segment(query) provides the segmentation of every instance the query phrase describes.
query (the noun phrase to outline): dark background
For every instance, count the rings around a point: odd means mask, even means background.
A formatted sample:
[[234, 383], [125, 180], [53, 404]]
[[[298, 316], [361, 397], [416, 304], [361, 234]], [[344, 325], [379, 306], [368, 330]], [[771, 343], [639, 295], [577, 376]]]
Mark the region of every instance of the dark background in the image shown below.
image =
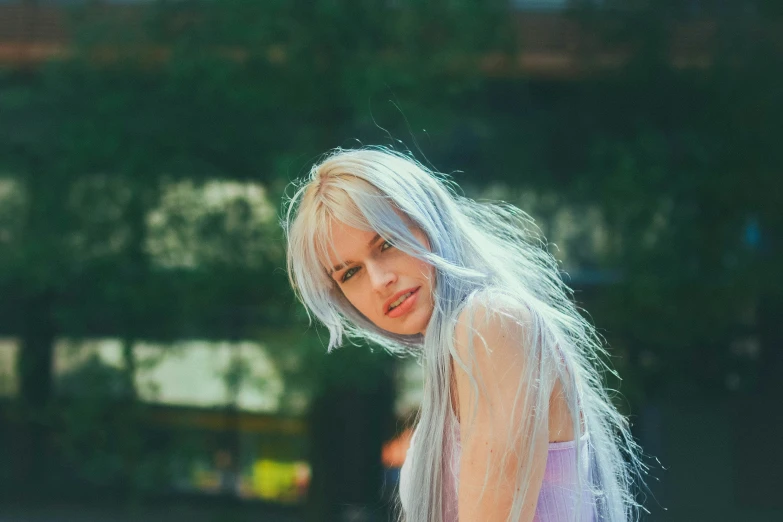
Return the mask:
[[[622, 379], [606, 376], [652, 466], [640, 496], [650, 521], [781, 521], [783, 399], [783, 225], [783, 4], [774, 0], [417, 1], [413, 0], [1, 1], [0, 6], [0, 489], [0, 521], [106, 521], [386, 520], [395, 472], [382, 466], [381, 447], [403, 430], [411, 415], [401, 398], [417, 386], [399, 377], [411, 365], [364, 346], [348, 346], [327, 357], [323, 331], [311, 326], [287, 285], [278, 216], [287, 185], [329, 149], [377, 143], [412, 151], [419, 160], [453, 176], [468, 196], [504, 199], [531, 213], [549, 239], [576, 297], [608, 342], [611, 361]], [[199, 404], [152, 399], [142, 375], [164, 358], [199, 353], [199, 341], [223, 356], [221, 397]], [[307, 492], [259, 486], [252, 477], [272, 477], [252, 467], [261, 460], [289, 465], [307, 462], [312, 475]], [[114, 342], [114, 364], [91, 351], [76, 364], [61, 365], [68, 351], [98, 340]], [[245, 394], [248, 386], [279, 398], [271, 407], [254, 407]], [[254, 367], [246, 344], [262, 346], [271, 374]], [[198, 391], [205, 381], [173, 376], [165, 384]]]

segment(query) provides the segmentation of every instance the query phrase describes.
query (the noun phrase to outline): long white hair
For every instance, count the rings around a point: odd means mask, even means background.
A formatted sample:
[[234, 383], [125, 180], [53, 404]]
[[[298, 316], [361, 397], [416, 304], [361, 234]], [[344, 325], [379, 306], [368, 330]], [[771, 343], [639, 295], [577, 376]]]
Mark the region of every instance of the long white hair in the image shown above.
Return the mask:
[[[452, 359], [469, 374], [474, 400], [484, 383], [481, 375], [471, 374], [474, 346], [468, 346], [469, 361], [459, 358], [453, 341], [458, 316], [477, 302], [503, 316], [504, 323], [526, 333], [518, 340], [528, 362], [514, 404], [522, 420], [508, 435], [509, 446], [503, 460], [515, 453], [522, 465], [517, 474], [509, 521], [519, 519], [528, 489], [536, 441], [546, 440], [550, 396], [557, 381], [562, 385], [577, 438], [582, 427], [589, 433], [590, 473], [578, 479], [594, 492], [596, 521], [622, 522], [637, 518], [639, 506], [632, 491], [645, 468], [639, 457], [640, 449], [632, 439], [626, 419], [617, 411], [602, 383], [601, 372], [609, 369], [603, 361], [606, 353], [592, 326], [579, 314], [571, 299], [571, 292], [561, 280], [555, 259], [548, 253], [529, 216], [510, 204], [482, 203], [460, 196], [447, 176], [433, 172], [405, 154], [382, 148], [366, 148], [351, 150], [338, 149], [325, 156], [295, 188], [295, 193], [288, 199], [282, 222], [287, 238], [287, 266], [291, 284], [308, 311], [327, 327], [330, 335], [328, 351], [342, 344], [343, 336], [367, 338], [396, 355], [417, 355], [425, 373], [425, 388], [416, 430], [416, 444], [410, 457], [410, 492], [416, 492], [416, 499], [408, 499], [400, 516], [409, 522], [441, 522], [442, 516], [443, 431], [451, 408]], [[398, 335], [379, 329], [348, 302], [321, 263], [331, 241], [330, 223], [333, 219], [358, 229], [375, 231], [406, 253], [434, 265], [433, 299], [434, 310], [424, 335]], [[411, 224], [422, 231], [430, 243], [426, 250], [411, 233]], [[515, 447], [514, 440], [531, 440], [530, 448]], [[576, 462], [581, 462], [578, 443]], [[574, 508], [575, 521], [581, 510]]]

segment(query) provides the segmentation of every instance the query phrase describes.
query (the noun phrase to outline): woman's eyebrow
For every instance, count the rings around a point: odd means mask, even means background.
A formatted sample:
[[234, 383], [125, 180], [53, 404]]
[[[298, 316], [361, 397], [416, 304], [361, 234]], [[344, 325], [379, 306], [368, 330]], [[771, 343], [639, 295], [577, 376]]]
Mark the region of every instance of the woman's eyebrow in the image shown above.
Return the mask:
[[[334, 273], [353, 263], [353, 261], [347, 261], [340, 263], [333, 266], [329, 273], [330, 277]], [[373, 246], [381, 237], [381, 235], [376, 233], [372, 239], [367, 244], [368, 248]]]

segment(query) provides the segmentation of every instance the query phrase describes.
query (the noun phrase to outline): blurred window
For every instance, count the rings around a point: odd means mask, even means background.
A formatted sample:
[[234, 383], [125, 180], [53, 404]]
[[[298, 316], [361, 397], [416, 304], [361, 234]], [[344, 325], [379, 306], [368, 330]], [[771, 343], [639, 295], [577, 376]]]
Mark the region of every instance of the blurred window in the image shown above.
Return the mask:
[[229, 265], [255, 269], [267, 258], [279, 250], [278, 242], [268, 240], [270, 231], [277, 231], [274, 206], [269, 200], [264, 187], [256, 183], [245, 183], [213, 180], [200, 184], [187, 180], [168, 183], [163, 187], [160, 205], [148, 215], [147, 224], [149, 228], [146, 248], [156, 265], [168, 268], [193, 268], [211, 264]]
[[18, 392], [18, 381], [16, 369], [19, 345], [18, 339], [10, 338], [0, 338], [0, 397], [14, 397]]
[[[223, 342], [191, 340], [167, 344], [142, 342], [134, 344], [133, 352], [136, 368], [135, 381], [139, 397], [145, 402], [170, 405], [210, 408], [233, 404], [243, 411], [274, 413], [279, 411], [283, 392], [283, 379], [263, 345], [255, 342]], [[99, 392], [112, 396], [124, 392], [118, 388], [123, 382], [121, 375], [125, 370], [122, 340], [106, 338], [102, 339], [59, 339], [55, 345], [54, 368], [57, 389], [61, 393], [77, 396]], [[5, 362], [4, 357], [13, 357], [16, 352], [7, 349], [0, 339], [0, 364]], [[0, 373], [0, 391], [4, 391], [3, 384], [4, 377]]]

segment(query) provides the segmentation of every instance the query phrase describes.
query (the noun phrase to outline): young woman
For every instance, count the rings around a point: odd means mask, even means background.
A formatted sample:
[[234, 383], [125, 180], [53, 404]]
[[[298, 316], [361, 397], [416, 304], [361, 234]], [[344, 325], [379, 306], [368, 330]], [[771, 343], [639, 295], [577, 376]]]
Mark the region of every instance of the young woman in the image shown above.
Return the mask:
[[424, 395], [415, 433], [400, 477], [401, 518], [409, 522], [550, 521], [627, 521], [635, 517], [638, 506], [630, 489], [642, 465], [626, 422], [609, 400], [598, 372], [603, 349], [591, 326], [578, 314], [558, 273], [557, 264], [533, 233], [532, 221], [521, 211], [511, 205], [479, 203], [456, 194], [452, 183], [405, 155], [380, 148], [335, 151], [314, 167], [290, 200], [284, 220], [291, 283], [305, 307], [330, 330], [329, 350], [340, 345], [345, 335], [369, 339], [395, 354], [418, 356], [425, 373]]

